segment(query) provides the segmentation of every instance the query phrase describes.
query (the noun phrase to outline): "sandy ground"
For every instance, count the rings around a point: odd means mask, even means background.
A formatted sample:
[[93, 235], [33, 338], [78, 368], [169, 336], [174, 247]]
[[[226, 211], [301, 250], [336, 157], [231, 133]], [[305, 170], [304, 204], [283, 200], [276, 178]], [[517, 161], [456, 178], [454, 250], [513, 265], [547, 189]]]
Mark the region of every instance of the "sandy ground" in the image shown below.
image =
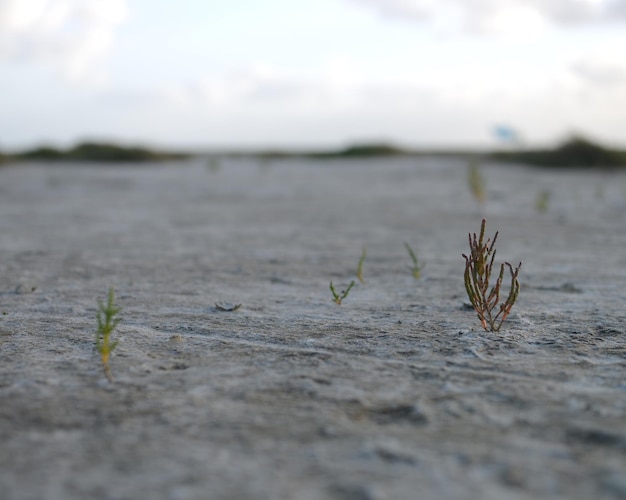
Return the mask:
[[[4, 499], [339, 499], [343, 500], [462, 499], [626, 499], [626, 174], [540, 171], [519, 166], [484, 165], [489, 200], [481, 208], [468, 192], [466, 164], [461, 160], [400, 159], [332, 162], [288, 161], [260, 164], [253, 161], [223, 161], [218, 171], [201, 162], [139, 167], [25, 165], [0, 168], [0, 496]], [[467, 303], [462, 279], [468, 232], [478, 230], [483, 216], [489, 233], [500, 230], [497, 260], [523, 261], [520, 298], [500, 333], [484, 332]], [[96, 299], [103, 299], [111, 286], [124, 313], [115, 336], [120, 342], [110, 361], [115, 383], [107, 383], [94, 347]], [[364, 284], [357, 283], [341, 307], [331, 301], [329, 281], [343, 288], [355, 277], [357, 261], [365, 245]], [[404, 242], [409, 242], [425, 265], [420, 281], [412, 278]], [[535, 198], [546, 189], [550, 194], [547, 213], [535, 210]], [[243, 304], [236, 312], [220, 311], [215, 302]]]

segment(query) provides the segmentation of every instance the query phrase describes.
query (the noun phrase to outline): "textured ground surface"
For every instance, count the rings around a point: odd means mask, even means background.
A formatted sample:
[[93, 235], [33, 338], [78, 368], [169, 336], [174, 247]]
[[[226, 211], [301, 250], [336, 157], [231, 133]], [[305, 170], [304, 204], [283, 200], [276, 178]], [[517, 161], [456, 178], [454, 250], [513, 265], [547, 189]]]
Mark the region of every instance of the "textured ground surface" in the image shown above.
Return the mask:
[[[464, 162], [438, 160], [393, 160], [353, 162], [224, 162], [218, 170], [199, 163], [145, 167], [37, 166], [4, 167], [0, 172], [0, 487], [3, 499], [289, 499], [322, 500], [626, 498], [626, 174], [544, 172], [511, 166], [484, 166], [489, 201], [480, 208], [469, 193]], [[468, 231], [477, 231], [484, 215], [489, 233], [500, 230], [497, 260], [523, 261], [520, 298], [501, 334], [483, 332], [466, 302], [462, 278]], [[96, 301], [113, 286], [123, 313], [116, 337], [121, 341], [111, 360], [115, 384], [106, 382], [94, 348]], [[330, 301], [329, 280], [341, 288], [355, 278], [355, 267], [365, 245], [364, 284], [357, 284], [341, 307]], [[426, 265], [418, 282], [411, 277], [404, 241], [409, 242]], [[546, 189], [550, 194], [547, 213], [537, 213], [534, 200]], [[215, 302], [243, 304], [236, 312], [219, 311]]]

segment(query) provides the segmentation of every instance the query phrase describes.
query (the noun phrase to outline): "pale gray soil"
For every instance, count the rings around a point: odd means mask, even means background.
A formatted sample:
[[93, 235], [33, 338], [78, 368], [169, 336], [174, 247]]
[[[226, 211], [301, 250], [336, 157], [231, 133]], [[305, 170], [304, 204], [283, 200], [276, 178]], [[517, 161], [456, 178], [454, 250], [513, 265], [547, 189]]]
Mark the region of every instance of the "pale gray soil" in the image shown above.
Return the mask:
[[[142, 167], [25, 165], [0, 168], [0, 492], [1, 499], [307, 499], [626, 499], [626, 173], [547, 172], [518, 166], [484, 165], [489, 200], [482, 208], [470, 197], [463, 160], [401, 160], [322, 162], [290, 161], [265, 165], [243, 160], [224, 161], [217, 172], [201, 162]], [[499, 229], [497, 260], [523, 261], [520, 298], [500, 333], [483, 332], [474, 312], [467, 308], [462, 276], [468, 232], [478, 231], [484, 215], [490, 235]], [[94, 347], [96, 299], [104, 299], [111, 285], [123, 312], [111, 365], [115, 383], [107, 383]], [[342, 288], [355, 278], [356, 264], [365, 245], [364, 284], [357, 284], [340, 307], [331, 301], [329, 281]], [[404, 241], [411, 244], [425, 264], [422, 280], [413, 280]], [[535, 198], [546, 188], [551, 194], [547, 213], [535, 211]], [[235, 313], [217, 310], [216, 301], [243, 305]]]

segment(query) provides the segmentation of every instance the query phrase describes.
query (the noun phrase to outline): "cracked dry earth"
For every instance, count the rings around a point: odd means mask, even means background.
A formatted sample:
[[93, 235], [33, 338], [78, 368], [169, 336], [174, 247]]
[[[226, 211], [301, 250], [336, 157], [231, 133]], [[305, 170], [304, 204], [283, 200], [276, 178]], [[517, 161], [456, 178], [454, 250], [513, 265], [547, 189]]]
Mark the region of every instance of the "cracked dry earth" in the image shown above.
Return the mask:
[[[489, 199], [479, 207], [469, 193], [465, 161], [426, 158], [327, 162], [288, 160], [262, 164], [251, 160], [223, 160], [219, 169], [200, 161], [156, 166], [24, 165], [0, 168], [0, 496], [4, 499], [300, 499], [307, 500], [452, 499], [626, 499], [626, 173], [546, 171], [506, 165], [482, 166]], [[477, 231], [484, 216], [489, 235], [499, 229], [496, 260], [523, 261], [520, 297], [500, 333], [483, 332], [474, 312], [467, 308], [462, 276], [468, 233]], [[121, 342], [110, 360], [115, 383], [107, 383], [94, 347], [96, 299], [104, 299], [111, 286], [124, 313], [114, 337]], [[355, 278], [356, 265], [365, 245], [364, 284], [357, 283], [340, 307], [332, 302], [328, 282], [344, 288]], [[413, 279], [404, 242], [409, 242], [425, 265], [420, 281]], [[538, 213], [534, 201], [543, 192], [550, 192], [547, 212]]]

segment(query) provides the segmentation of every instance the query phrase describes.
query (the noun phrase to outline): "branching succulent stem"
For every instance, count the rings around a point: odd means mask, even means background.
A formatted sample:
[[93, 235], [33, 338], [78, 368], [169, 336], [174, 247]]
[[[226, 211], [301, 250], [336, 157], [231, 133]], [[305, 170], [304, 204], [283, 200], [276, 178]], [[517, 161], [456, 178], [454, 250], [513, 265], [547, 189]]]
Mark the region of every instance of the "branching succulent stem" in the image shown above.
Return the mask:
[[[493, 238], [485, 238], [485, 232], [486, 220], [483, 218], [479, 236], [469, 233], [469, 243], [470, 251], [469, 256], [464, 254], [466, 265], [464, 276], [465, 287], [470, 301], [478, 316], [484, 329], [488, 331], [499, 331], [503, 323], [510, 313], [519, 293], [520, 287], [518, 276], [522, 263], [514, 268], [507, 262], [501, 264], [499, 273], [494, 285], [490, 289], [490, 283], [496, 252], [495, 245], [498, 235], [497, 231]], [[508, 268], [511, 278], [510, 290], [506, 299], [500, 304], [502, 282], [505, 274], [505, 267]]]

